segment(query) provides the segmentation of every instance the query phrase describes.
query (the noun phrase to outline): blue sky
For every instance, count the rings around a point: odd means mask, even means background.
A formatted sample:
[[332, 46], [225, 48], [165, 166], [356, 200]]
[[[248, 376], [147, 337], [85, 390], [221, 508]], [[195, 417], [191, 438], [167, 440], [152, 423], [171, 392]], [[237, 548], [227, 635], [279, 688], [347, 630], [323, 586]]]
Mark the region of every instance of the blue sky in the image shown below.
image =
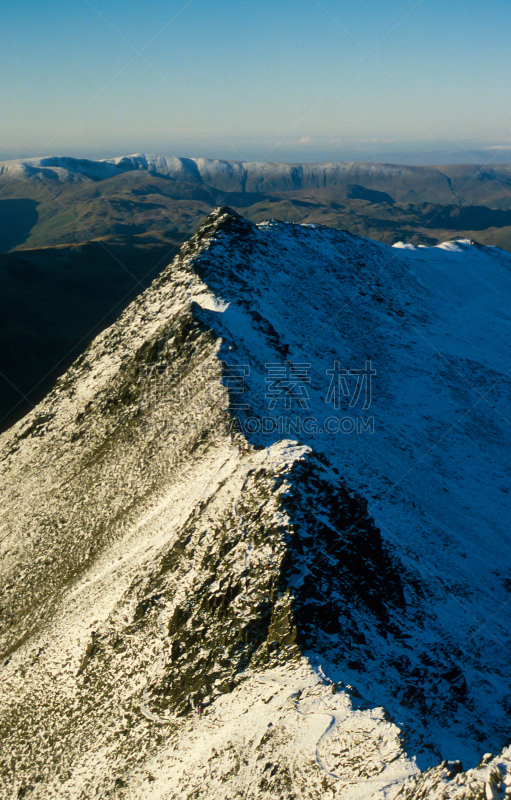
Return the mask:
[[37, 0], [1, 3], [2, 45], [0, 52], [1, 84], [0, 159], [57, 154], [100, 158], [137, 152], [252, 160], [295, 161], [360, 160], [431, 163], [511, 160], [511, 127], [509, 104], [511, 5], [508, 0], [386, 0], [272, 0], [233, 2], [229, 0], [124, 0], [55, 0], [47, 4]]

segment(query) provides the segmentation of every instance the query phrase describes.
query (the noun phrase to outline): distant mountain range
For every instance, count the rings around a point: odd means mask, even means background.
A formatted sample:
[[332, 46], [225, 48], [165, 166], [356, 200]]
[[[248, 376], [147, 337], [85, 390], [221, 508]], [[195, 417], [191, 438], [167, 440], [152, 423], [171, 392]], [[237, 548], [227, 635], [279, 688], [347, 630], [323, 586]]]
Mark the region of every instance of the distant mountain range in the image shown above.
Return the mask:
[[181, 236], [190, 234], [213, 207], [226, 202], [257, 223], [271, 216], [285, 221], [322, 223], [391, 244], [400, 239], [414, 243], [433, 244], [461, 235], [511, 249], [511, 165], [489, 167], [470, 165], [419, 167], [364, 163], [290, 164], [227, 161], [143, 155], [135, 155], [100, 161], [55, 157], [0, 162], [0, 250], [61, 244], [112, 235], [141, 233], [164, 229]]
[[361, 186], [376, 193], [370, 200], [384, 202], [453, 202], [457, 204], [488, 203], [501, 207], [511, 208], [511, 164], [489, 167], [456, 165], [433, 167], [347, 162], [334, 162], [322, 164], [299, 164], [210, 160], [138, 154], [105, 160], [95, 161], [65, 157], [44, 157], [22, 160], [0, 162], [0, 175], [20, 178], [45, 179], [62, 183], [78, 183], [85, 180], [102, 181], [131, 172], [143, 172], [177, 181], [199, 185], [225, 192], [245, 194], [267, 194], [319, 189], [344, 186], [352, 187]]

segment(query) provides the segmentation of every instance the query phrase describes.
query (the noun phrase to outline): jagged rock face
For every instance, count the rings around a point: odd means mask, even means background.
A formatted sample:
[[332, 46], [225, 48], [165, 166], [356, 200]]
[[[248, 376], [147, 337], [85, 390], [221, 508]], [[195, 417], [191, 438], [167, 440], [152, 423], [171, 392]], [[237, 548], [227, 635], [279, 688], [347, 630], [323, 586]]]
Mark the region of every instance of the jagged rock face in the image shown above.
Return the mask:
[[[319, 585], [319, 572], [325, 572], [323, 596], [342, 598], [341, 629], [358, 631], [321, 648], [317, 637], [311, 649], [329, 658], [331, 669], [342, 662], [342, 675], [399, 719], [415, 753], [451, 758], [477, 759], [482, 747], [493, 748], [507, 740], [509, 689], [505, 684], [498, 706], [487, 702], [493, 692], [488, 660], [499, 661], [499, 639], [507, 639], [505, 619], [507, 561], [496, 565], [508, 543], [502, 520], [508, 517], [507, 486], [509, 479], [504, 442], [508, 440], [507, 360], [511, 353], [507, 323], [501, 323], [501, 298], [510, 296], [509, 259], [505, 253], [460, 243], [430, 250], [388, 248], [336, 231], [307, 226], [291, 226], [273, 221], [257, 227], [229, 213], [209, 220], [203, 233], [213, 238], [205, 252], [188, 254], [194, 270], [225, 305], [221, 313], [206, 307], [199, 313], [204, 322], [221, 333], [225, 360], [250, 366], [244, 383], [250, 408], [239, 413], [254, 442], [269, 443], [290, 428], [341, 470], [344, 484], [364, 495], [383, 539], [382, 551], [389, 559], [378, 568], [378, 535], [362, 540], [360, 563], [350, 558], [351, 591], [338, 585], [343, 566], [335, 563], [336, 548], [321, 540], [323, 525], [307, 520], [315, 535], [306, 560], [316, 566], [305, 580], [308, 590]], [[279, 396], [274, 429], [268, 424], [269, 364], [305, 364], [306, 382], [287, 412]], [[401, 606], [385, 602], [374, 620], [379, 597], [395, 597], [394, 586], [385, 585], [384, 575], [400, 574]], [[377, 373], [372, 398], [361, 367], [370, 357]], [[483, 574], [482, 557], [495, 578], [490, 588]], [[357, 607], [364, 581], [368, 583], [361, 614]], [[324, 498], [315, 497], [309, 507], [325, 509]], [[356, 376], [340, 375], [352, 363]], [[471, 334], [472, 325], [480, 331], [477, 343]], [[347, 557], [348, 542], [344, 541], [340, 558]], [[328, 528], [340, 534], [335, 518]], [[372, 418], [376, 430], [367, 434]], [[327, 426], [338, 423], [334, 434]]]
[[[34, 412], [1, 437], [2, 653], [2, 781], [6, 796], [53, 797], [381, 797], [469, 796], [505, 791], [506, 750], [491, 775], [439, 767], [418, 776], [413, 754], [421, 765], [459, 757], [473, 767], [482, 751], [504, 746], [511, 698], [500, 655], [510, 643], [503, 612], [510, 570], [505, 531], [506, 361], [509, 346], [502, 297], [509, 281], [509, 258], [502, 253], [461, 244], [442, 250], [394, 250], [332, 230], [270, 222], [256, 227], [226, 208], [213, 213], [158, 280], [84, 353]], [[475, 343], [462, 326], [467, 305], [481, 337]], [[370, 374], [361, 368], [367, 360], [378, 366], [373, 395]], [[490, 396], [494, 410], [483, 418], [479, 404]], [[431, 344], [444, 358], [431, 362]]]

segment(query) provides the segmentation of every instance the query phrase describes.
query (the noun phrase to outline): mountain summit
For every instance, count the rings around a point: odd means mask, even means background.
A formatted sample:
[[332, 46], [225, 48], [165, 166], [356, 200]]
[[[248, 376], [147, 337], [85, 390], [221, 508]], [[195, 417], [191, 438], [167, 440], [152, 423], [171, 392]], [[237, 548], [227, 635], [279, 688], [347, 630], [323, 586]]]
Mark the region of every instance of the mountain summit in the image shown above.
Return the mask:
[[511, 636], [507, 622], [511, 583], [509, 536], [509, 399], [511, 254], [461, 240], [436, 247], [388, 246], [325, 227], [269, 221], [256, 225], [223, 206], [210, 214], [172, 263], [80, 357], [33, 412], [0, 437], [1, 622], [3, 789], [6, 797], [246, 798], [503, 797], [511, 792], [509, 737], [511, 690], [507, 665]]

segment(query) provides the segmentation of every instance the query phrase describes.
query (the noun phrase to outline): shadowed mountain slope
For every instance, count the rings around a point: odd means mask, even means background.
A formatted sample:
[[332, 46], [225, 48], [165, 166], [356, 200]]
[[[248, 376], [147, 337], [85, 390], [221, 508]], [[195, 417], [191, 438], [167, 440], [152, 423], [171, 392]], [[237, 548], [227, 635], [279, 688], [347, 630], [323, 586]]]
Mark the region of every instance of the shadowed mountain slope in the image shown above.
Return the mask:
[[55, 382], [100, 331], [113, 322], [126, 305], [146, 288], [179, 249], [181, 242], [179, 238], [161, 232], [130, 237], [108, 237], [78, 244], [10, 252], [0, 256], [0, 431], [5, 430], [27, 413], [45, 396]]

